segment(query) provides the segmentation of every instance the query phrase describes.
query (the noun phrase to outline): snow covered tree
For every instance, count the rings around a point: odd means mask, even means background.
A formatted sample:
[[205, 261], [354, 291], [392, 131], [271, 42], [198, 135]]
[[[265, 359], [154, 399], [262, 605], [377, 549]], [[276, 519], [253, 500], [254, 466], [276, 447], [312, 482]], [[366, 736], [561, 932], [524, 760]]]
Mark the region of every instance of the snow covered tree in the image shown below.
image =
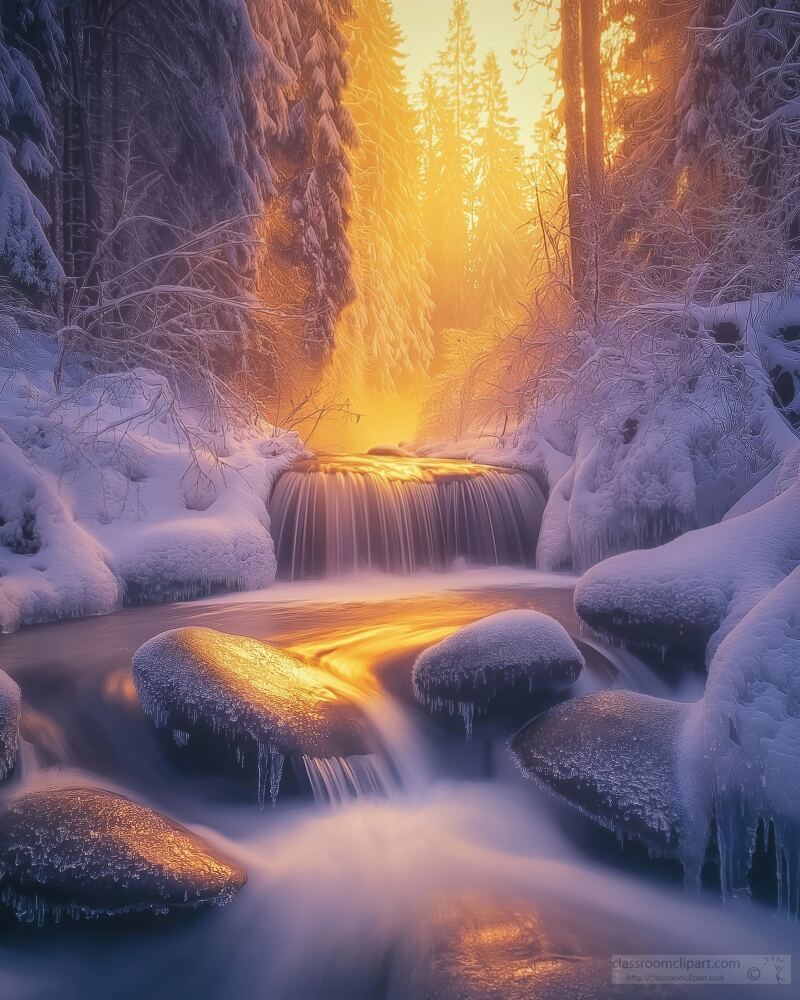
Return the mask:
[[475, 210], [475, 142], [479, 125], [478, 104], [478, 79], [475, 53], [476, 47], [467, 0], [453, 0], [445, 44], [435, 64], [423, 80], [420, 95], [423, 144], [423, 210], [428, 232], [432, 273], [432, 292], [435, 304], [434, 327], [438, 330], [472, 325], [469, 309], [474, 276], [471, 249]]
[[470, 228], [474, 221], [474, 149], [479, 119], [479, 87], [476, 57], [476, 46], [469, 9], [468, 0], [453, 0], [445, 44], [438, 57], [436, 72], [449, 104], [453, 120], [458, 159], [461, 165], [460, 173], [453, 178], [466, 205]]
[[[797, 54], [800, 43], [800, 18], [795, 10], [775, 0], [706, 0], [699, 7], [690, 37], [688, 65], [678, 88], [676, 103], [677, 123], [676, 168], [684, 173], [681, 196], [697, 223], [697, 232], [710, 252], [701, 283], [718, 287], [727, 274], [746, 268], [756, 286], [740, 280], [728, 295], [740, 295], [769, 287], [776, 280], [786, 283], [796, 280], [794, 254], [800, 244], [800, 67]], [[756, 252], [753, 242], [756, 227], [766, 234], [771, 245], [762, 247], [767, 273], [758, 278], [751, 270]], [[766, 256], [772, 257], [773, 266], [766, 265]]]
[[348, 366], [356, 356], [362, 358], [365, 387], [387, 393], [427, 372], [433, 354], [432, 305], [428, 280], [427, 248], [419, 201], [419, 158], [415, 116], [410, 106], [401, 51], [401, 35], [388, 0], [356, 0], [354, 22], [349, 32], [352, 79], [346, 95], [361, 141], [353, 156], [354, 197], [351, 230], [358, 298], [345, 314], [348, 342]]
[[52, 220], [32, 188], [37, 186], [41, 189], [52, 171], [55, 137], [45, 93], [36, 70], [27, 55], [13, 44], [15, 27], [24, 27], [14, 19], [15, 10], [4, 10], [0, 31], [0, 193], [0, 272], [18, 289], [39, 298], [53, 296], [63, 277], [62, 269], [46, 234]]
[[290, 110], [286, 153], [294, 168], [288, 187], [288, 215], [297, 230], [293, 253], [304, 273], [306, 288], [305, 302], [305, 351], [312, 360], [321, 360], [331, 351], [338, 316], [356, 294], [351, 271], [352, 253], [347, 234], [351, 197], [349, 149], [358, 144], [357, 130], [343, 98], [350, 75], [346, 54], [348, 44], [340, 24], [352, 14], [348, 0], [295, 0], [298, 33], [299, 84]]
[[517, 124], [509, 114], [508, 101], [496, 55], [490, 50], [484, 62], [481, 80], [481, 108], [484, 120], [478, 134], [477, 160], [478, 206], [474, 248], [476, 268], [476, 319], [485, 321], [509, 312], [521, 298], [529, 266], [529, 241], [527, 237], [528, 211], [525, 202], [526, 182], [524, 152], [519, 141]]

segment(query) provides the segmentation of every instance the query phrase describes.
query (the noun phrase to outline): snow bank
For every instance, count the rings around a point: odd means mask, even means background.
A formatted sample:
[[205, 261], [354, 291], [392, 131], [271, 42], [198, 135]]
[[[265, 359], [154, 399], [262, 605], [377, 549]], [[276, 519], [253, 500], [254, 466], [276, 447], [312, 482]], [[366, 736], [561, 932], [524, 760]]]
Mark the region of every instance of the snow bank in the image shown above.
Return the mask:
[[[660, 782], [662, 807], [683, 820], [675, 828], [680, 838], [679, 855], [691, 879], [699, 879], [710, 832], [716, 830], [725, 896], [749, 895], [749, 873], [760, 833], [766, 842], [770, 825], [774, 832], [779, 906], [793, 914], [800, 913], [800, 559], [800, 483], [795, 479], [776, 499], [721, 524], [688, 534], [657, 550], [620, 555], [592, 569], [579, 584], [575, 602], [583, 618], [621, 634], [669, 638], [710, 636], [708, 677], [704, 697], [692, 707], [654, 698], [635, 741], [627, 731], [616, 735], [596, 696], [559, 706], [523, 730], [517, 752], [528, 771], [602, 822], [632, 831], [653, 844], [653, 827], [641, 794], [647, 782]], [[659, 754], [667, 738], [665, 757], [673, 769], [644, 760], [643, 773], [626, 763], [631, 745]], [[674, 714], [674, 725], [665, 726], [658, 713]], [[642, 696], [621, 695], [626, 703]]]
[[106, 613], [125, 601], [197, 595], [216, 587], [248, 589], [266, 586], [274, 580], [276, 568], [266, 505], [275, 477], [302, 452], [296, 435], [279, 434], [266, 424], [239, 429], [209, 427], [203, 407], [179, 402], [163, 377], [143, 369], [124, 374], [96, 375], [72, 366], [65, 370], [60, 393], [54, 388], [55, 351], [42, 336], [31, 335], [0, 383], [0, 458], [4, 473], [0, 486], [0, 630], [11, 631], [21, 625], [65, 616]]
[[[569, 335], [572, 353], [559, 377], [543, 381], [535, 409], [499, 449], [471, 449], [471, 457], [521, 467], [533, 473], [549, 494], [537, 550], [537, 567], [546, 570], [573, 569], [580, 572], [612, 554], [662, 543], [690, 530], [715, 522], [798, 445], [788, 419], [794, 412], [774, 405], [775, 391], [769, 374], [799, 358], [796, 343], [786, 341], [789, 320], [800, 313], [800, 298], [783, 304], [767, 299], [709, 309], [688, 305], [654, 304], [593, 334], [581, 330]], [[734, 345], [721, 342], [726, 323], [737, 331]]]
[[779, 859], [783, 851], [787, 878], [779, 880], [783, 906], [796, 913], [800, 910], [800, 769], [800, 569], [796, 569], [761, 601], [724, 639], [711, 663], [705, 696], [702, 702], [702, 747], [710, 798], [717, 824], [724, 890], [728, 894], [748, 893], [747, 876], [756, 842], [759, 819], [766, 829], [773, 822]]
[[794, 479], [777, 497], [753, 510], [709, 527], [691, 532], [655, 550], [623, 553], [593, 567], [580, 581], [575, 592], [576, 610], [594, 629], [643, 644], [674, 646], [681, 643], [700, 649], [710, 640], [709, 660], [723, 637], [773, 588], [800, 564], [800, 481]]

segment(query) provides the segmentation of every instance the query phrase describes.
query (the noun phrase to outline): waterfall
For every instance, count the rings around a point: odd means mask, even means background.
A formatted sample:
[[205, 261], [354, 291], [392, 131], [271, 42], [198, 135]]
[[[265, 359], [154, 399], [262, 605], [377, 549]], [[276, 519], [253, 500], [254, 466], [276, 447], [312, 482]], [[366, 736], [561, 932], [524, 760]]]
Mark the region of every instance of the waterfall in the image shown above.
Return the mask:
[[371, 569], [407, 574], [426, 569], [444, 570], [459, 559], [482, 565], [533, 565], [545, 499], [535, 480], [523, 471], [448, 460], [391, 458], [372, 456], [332, 456], [301, 462], [279, 478], [270, 501], [270, 515], [280, 578], [292, 580], [321, 577]]

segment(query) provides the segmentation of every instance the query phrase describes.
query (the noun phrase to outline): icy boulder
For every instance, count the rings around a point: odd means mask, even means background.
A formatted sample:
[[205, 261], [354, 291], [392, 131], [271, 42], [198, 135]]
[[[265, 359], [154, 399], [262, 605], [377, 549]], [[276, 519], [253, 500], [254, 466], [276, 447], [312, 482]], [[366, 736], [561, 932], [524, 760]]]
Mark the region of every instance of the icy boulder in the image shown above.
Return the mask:
[[64, 787], [30, 792], [16, 798], [0, 817], [0, 899], [21, 921], [41, 925], [49, 920], [94, 918], [142, 912], [165, 914], [174, 909], [192, 909], [211, 904], [224, 906], [247, 881], [243, 870], [217, 854], [199, 837], [163, 815], [119, 795], [90, 787]]
[[560, 691], [576, 681], [584, 666], [582, 655], [562, 625], [547, 615], [534, 610], [522, 609], [494, 614], [469, 625], [424, 651], [417, 659], [413, 668], [413, 687], [417, 700], [435, 711], [446, 710], [462, 714], [469, 735], [474, 714], [485, 715], [491, 713], [492, 707], [513, 700], [529, 700], [533, 692]]
[[11, 772], [15, 764], [17, 756], [19, 743], [19, 728], [21, 696], [19, 687], [8, 675], [0, 670], [0, 781], [4, 780]]
[[351, 693], [330, 674], [298, 656], [256, 640], [209, 629], [192, 627], [170, 630], [151, 639], [138, 649], [133, 658], [133, 678], [142, 708], [159, 728], [172, 728], [182, 744], [194, 734], [219, 735], [244, 759], [255, 751], [259, 774], [259, 801], [263, 801], [268, 785], [273, 802], [277, 796], [285, 754], [313, 757], [339, 757], [367, 752], [364, 736], [364, 718]]
[[655, 550], [624, 553], [599, 564], [586, 573], [576, 588], [575, 603], [578, 614], [595, 629], [636, 643], [674, 646], [681, 643], [701, 650], [710, 639], [709, 659], [722, 639], [750, 609], [800, 563], [800, 484], [795, 478], [779, 496], [753, 510], [719, 524], [687, 534]]
[[[722, 642], [710, 666], [707, 688], [703, 701], [703, 756], [719, 842], [724, 892], [734, 895], [748, 892], [747, 878], [755, 848], [759, 820], [766, 828], [773, 823], [778, 854], [778, 873], [785, 865], [786, 879], [777, 879], [783, 895], [782, 904], [796, 913], [800, 908], [797, 886], [800, 875], [800, 568], [796, 570], [760, 602]], [[700, 851], [704, 829], [698, 828], [695, 849]]]
[[558, 794], [605, 827], [638, 838], [662, 854], [678, 855], [685, 820], [681, 788], [684, 772], [680, 749], [691, 708], [685, 704], [626, 691], [605, 691], [576, 699], [550, 709], [527, 724], [511, 741], [512, 753], [524, 773]]

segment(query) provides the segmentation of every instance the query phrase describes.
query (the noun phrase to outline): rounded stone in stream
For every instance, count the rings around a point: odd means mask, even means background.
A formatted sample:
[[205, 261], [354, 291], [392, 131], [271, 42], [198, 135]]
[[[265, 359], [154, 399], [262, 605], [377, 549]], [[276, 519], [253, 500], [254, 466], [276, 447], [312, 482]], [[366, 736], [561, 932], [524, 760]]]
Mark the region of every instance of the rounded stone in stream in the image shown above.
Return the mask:
[[584, 668], [583, 656], [563, 626], [550, 616], [534, 610], [522, 609], [497, 613], [470, 624], [420, 654], [413, 667], [413, 685], [416, 699], [435, 711], [445, 709], [462, 714], [469, 735], [473, 714], [489, 715], [494, 703], [501, 704], [511, 698], [518, 701], [533, 693], [560, 691], [574, 683]]
[[228, 903], [247, 880], [243, 870], [215, 853], [203, 839], [158, 812], [111, 792], [88, 787], [43, 789], [18, 796], [0, 816], [0, 899], [22, 921], [42, 925], [48, 920], [91, 918], [148, 912], [163, 915], [174, 909], [189, 909]]
[[511, 751], [522, 770], [604, 826], [635, 837], [666, 855], [676, 855], [683, 823], [682, 768], [679, 757], [689, 713], [687, 704], [627, 691], [603, 691], [558, 705], [532, 720], [511, 739]]
[[4, 780], [12, 771], [16, 762], [19, 745], [19, 729], [21, 702], [21, 694], [18, 685], [4, 672], [0, 670], [0, 781]]
[[190, 627], [171, 630], [155, 636], [138, 649], [133, 658], [133, 677], [139, 700], [146, 714], [161, 728], [171, 728], [184, 745], [196, 731], [220, 735], [245, 758], [254, 745], [258, 756], [260, 801], [264, 796], [268, 781], [274, 802], [285, 753], [315, 757], [339, 757], [366, 753], [363, 714], [331, 674], [292, 653], [243, 636], [232, 635], [205, 628]]

